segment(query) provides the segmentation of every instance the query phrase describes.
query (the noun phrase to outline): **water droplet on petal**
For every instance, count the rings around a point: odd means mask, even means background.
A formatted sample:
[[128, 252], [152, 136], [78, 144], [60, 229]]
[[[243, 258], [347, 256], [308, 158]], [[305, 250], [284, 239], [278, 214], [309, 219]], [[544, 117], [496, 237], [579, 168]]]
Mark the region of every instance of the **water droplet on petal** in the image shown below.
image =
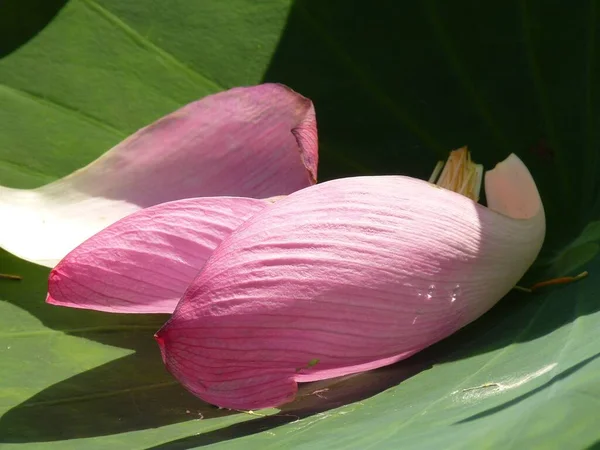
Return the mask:
[[457, 284], [452, 291], [451, 299], [451, 303], [454, 303], [460, 295], [461, 294], [461, 290], [460, 285]]
[[429, 286], [427, 293], [427, 300], [431, 300], [435, 292], [436, 287], [433, 284]]

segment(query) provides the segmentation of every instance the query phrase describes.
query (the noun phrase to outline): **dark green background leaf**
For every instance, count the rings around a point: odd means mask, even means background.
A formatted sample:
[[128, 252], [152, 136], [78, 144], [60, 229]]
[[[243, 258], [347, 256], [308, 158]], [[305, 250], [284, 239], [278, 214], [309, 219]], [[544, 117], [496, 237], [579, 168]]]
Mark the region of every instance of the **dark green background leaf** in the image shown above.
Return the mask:
[[489, 167], [514, 151], [528, 164], [537, 181], [547, 210], [548, 234], [545, 248], [529, 279], [588, 270], [591, 276], [581, 282], [535, 295], [511, 294], [485, 316], [451, 338], [402, 363], [345, 380], [304, 386], [301, 397], [279, 414], [262, 417], [216, 409], [185, 393], [164, 370], [152, 336], [165, 317], [120, 316], [56, 308], [44, 304], [47, 271], [0, 252], [0, 272], [21, 273], [23, 282], [0, 281], [0, 440], [8, 448], [132, 448], [181, 449], [212, 445], [225, 448], [505, 448], [584, 449], [598, 441], [600, 327], [599, 186], [600, 89], [597, 27], [600, 11], [595, 1], [425, 1], [419, 2], [336, 0], [197, 0], [51, 0], [7, 0], [0, 5], [0, 183], [15, 187], [36, 187], [84, 165], [140, 127], [187, 102], [225, 88], [268, 81], [284, 82], [316, 102], [321, 144], [320, 180], [346, 175], [399, 173], [426, 178], [436, 161], [452, 149], [468, 143], [476, 159]]

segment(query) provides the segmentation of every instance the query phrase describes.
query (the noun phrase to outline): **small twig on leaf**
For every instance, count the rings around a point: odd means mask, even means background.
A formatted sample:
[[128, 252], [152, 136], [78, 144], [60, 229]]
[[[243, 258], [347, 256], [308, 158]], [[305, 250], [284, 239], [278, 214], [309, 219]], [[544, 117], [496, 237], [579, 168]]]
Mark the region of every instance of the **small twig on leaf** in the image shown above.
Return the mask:
[[580, 280], [588, 276], [590, 274], [586, 271], [585, 271], [575, 276], [571, 276], [555, 278], [548, 280], [536, 283], [529, 288], [521, 286], [514, 286], [513, 289], [523, 292], [529, 293], [533, 293], [540, 289], [548, 286], [569, 284]]
[[22, 280], [22, 276], [18, 275], [10, 274], [4, 274], [0, 273], [0, 279], [4, 279], [18, 281]]

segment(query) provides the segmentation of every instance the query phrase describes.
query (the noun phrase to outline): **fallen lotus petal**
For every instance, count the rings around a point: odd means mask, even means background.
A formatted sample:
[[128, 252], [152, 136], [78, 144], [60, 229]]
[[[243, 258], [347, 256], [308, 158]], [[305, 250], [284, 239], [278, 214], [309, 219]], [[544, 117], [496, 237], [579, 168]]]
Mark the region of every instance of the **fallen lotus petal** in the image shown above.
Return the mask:
[[253, 87], [233, 89], [207, 97], [182, 108], [139, 131], [84, 168], [62, 179], [37, 189], [23, 190], [0, 187], [0, 247], [26, 260], [52, 267], [71, 250], [97, 232], [121, 218], [142, 208], [177, 199], [207, 196], [238, 196], [260, 198], [290, 193], [315, 183], [317, 167], [317, 145], [314, 109], [310, 101], [282, 85], [266, 84]]
[[65, 257], [50, 273], [48, 303], [56, 305], [120, 313], [172, 313], [179, 300], [213, 251], [221, 241], [244, 222], [270, 203], [265, 200], [229, 197], [205, 197], [194, 199], [186, 199], [165, 203], [139, 211], [111, 225], [83, 243]]
[[220, 244], [178, 305], [172, 317], [156, 335], [165, 363], [174, 376], [190, 391], [211, 404], [236, 409], [255, 409], [278, 406], [295, 398], [297, 383], [335, 377], [372, 369], [401, 360], [446, 337], [485, 313], [517, 283], [539, 253], [545, 234], [545, 214], [535, 183], [521, 160], [512, 155], [486, 174], [485, 185], [489, 209], [464, 196], [424, 181], [400, 176], [359, 177], [336, 180], [301, 190], [257, 213]]

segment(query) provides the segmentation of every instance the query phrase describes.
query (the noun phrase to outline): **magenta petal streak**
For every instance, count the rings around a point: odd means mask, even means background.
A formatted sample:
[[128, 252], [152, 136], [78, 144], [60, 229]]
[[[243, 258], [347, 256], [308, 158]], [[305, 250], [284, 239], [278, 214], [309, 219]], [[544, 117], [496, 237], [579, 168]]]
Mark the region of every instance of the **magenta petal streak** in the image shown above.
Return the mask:
[[218, 244], [246, 220], [269, 204], [266, 200], [229, 197], [207, 197], [195, 199], [187, 199], [166, 203], [139, 211], [115, 223], [86, 241], [66, 256], [50, 273], [47, 302], [56, 305], [123, 313], [172, 313], [181, 297]]
[[544, 213], [534, 184], [528, 219], [514, 219], [486, 208], [460, 195], [419, 180], [397, 176], [349, 178], [328, 182], [299, 191], [256, 214], [222, 242], [185, 294], [170, 321], [156, 334], [167, 368], [193, 393], [212, 404], [235, 409], [256, 409], [276, 406], [294, 399], [298, 381], [311, 381], [372, 369], [398, 361], [450, 335], [488, 310], [515, 284], [537, 256], [544, 237]]

